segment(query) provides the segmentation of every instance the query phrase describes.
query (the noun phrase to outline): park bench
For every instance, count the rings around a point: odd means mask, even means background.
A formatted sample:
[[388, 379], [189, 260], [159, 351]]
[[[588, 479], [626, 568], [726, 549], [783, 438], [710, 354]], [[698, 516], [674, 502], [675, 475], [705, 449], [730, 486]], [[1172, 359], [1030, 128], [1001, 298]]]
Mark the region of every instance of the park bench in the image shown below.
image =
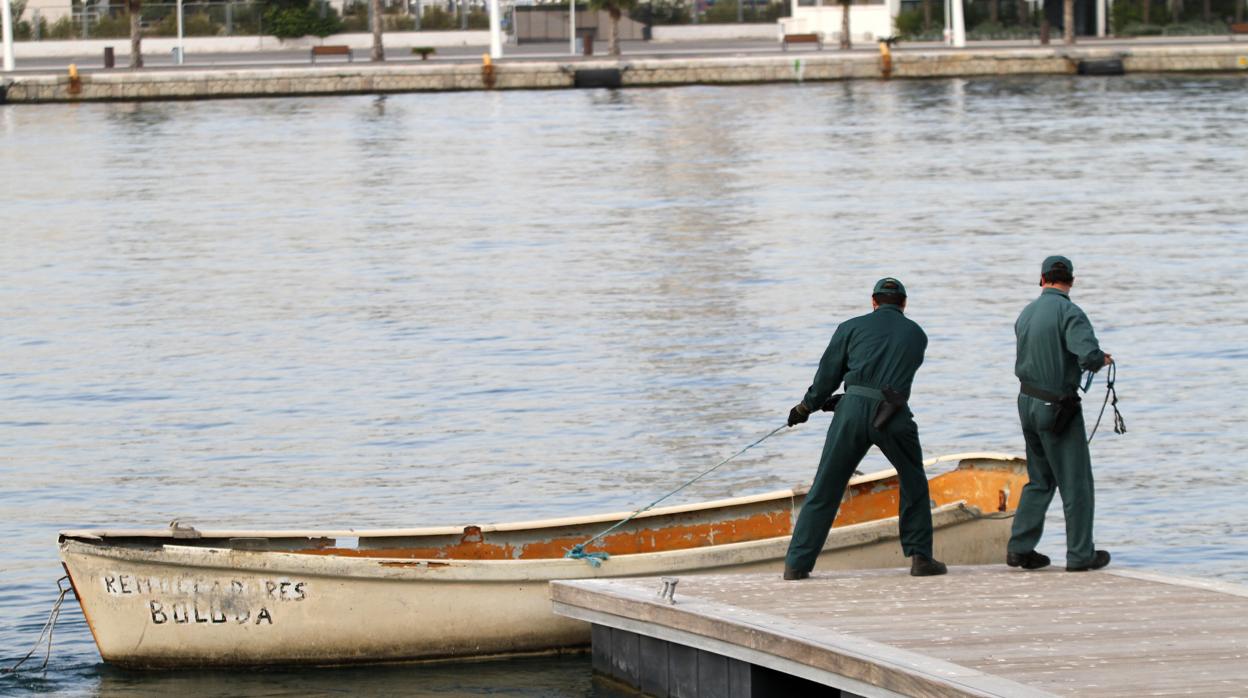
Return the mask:
[[1229, 31], [1231, 35], [1240, 34], [1248, 34], [1248, 23], [1229, 23]]
[[789, 34], [785, 33], [782, 38], [782, 50], [787, 51], [789, 44], [806, 43], [811, 43], [816, 44], [816, 50], [822, 50], [822, 42], [821, 35], [817, 33], [797, 33]]
[[347, 56], [349, 62], [353, 62], [353, 53], [350, 47], [343, 45], [326, 45], [310, 47], [310, 61], [315, 65], [317, 56], [326, 56], [343, 55]]
[[411, 53], [415, 55], [420, 55], [422, 60], [427, 60], [429, 55], [436, 53], [436, 49], [432, 47], [412, 47]]

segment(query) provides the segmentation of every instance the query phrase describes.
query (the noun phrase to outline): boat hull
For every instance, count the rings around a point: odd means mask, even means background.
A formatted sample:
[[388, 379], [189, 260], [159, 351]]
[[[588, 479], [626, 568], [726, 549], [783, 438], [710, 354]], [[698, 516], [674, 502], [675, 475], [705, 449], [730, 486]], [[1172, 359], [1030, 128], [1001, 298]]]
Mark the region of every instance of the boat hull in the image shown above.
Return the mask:
[[[558, 651], [588, 644], [588, 625], [552, 614], [547, 583], [553, 579], [739, 572], [779, 572], [789, 539], [784, 536], [749, 542], [613, 557], [597, 568], [579, 560], [411, 560], [228, 549], [168, 543], [149, 547], [125, 547], [72, 538], [61, 540], [61, 556], [103, 659], [118, 665], [139, 668], [310, 664], [317, 665], [457, 659]], [[957, 503], [933, 509], [936, 556], [954, 565], [999, 562], [1009, 535], [1010, 518]], [[897, 518], [891, 518], [832, 529], [816, 571], [900, 566], [906, 564], [897, 541]]]

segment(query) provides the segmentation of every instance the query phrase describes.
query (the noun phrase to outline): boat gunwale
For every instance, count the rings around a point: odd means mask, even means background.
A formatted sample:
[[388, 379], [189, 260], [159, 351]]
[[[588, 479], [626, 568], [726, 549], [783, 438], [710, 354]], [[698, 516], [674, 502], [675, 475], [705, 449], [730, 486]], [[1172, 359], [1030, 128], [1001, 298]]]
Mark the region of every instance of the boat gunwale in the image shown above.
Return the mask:
[[[204, 571], [214, 570], [314, 577], [465, 583], [485, 583], [643, 575], [660, 572], [677, 574], [772, 561], [783, 557], [790, 535], [755, 540], [665, 551], [613, 555], [597, 568], [583, 560], [558, 557], [496, 560], [462, 559], [432, 559], [314, 555], [282, 551], [260, 551], [165, 544], [157, 548], [123, 547], [72, 539], [65, 540], [60, 544], [62, 560], [77, 554], [164, 567]], [[833, 528], [822, 551], [827, 552], [874, 544], [899, 537], [897, 516]], [[933, 528], [939, 530], [999, 516], [995, 512], [986, 515], [978, 508], [960, 500], [932, 509]]]
[[[76, 529], [59, 531], [60, 540], [101, 541], [111, 538], [141, 538], [183, 540], [229, 538], [295, 539], [302, 538], [345, 538], [372, 539], [463, 535], [465, 525], [444, 525], [418, 528], [249, 530], [241, 529], [199, 529], [190, 537], [171, 528], [155, 529]], [[792, 488], [730, 498], [656, 508], [637, 515], [634, 520], [639, 520], [748, 505], [768, 501], [776, 501], [803, 495], [810, 489], [806, 484]], [[515, 522], [474, 525], [483, 533], [505, 533], [617, 522], [631, 515], [634, 511], [620, 511], [602, 514], [552, 518]], [[1010, 462], [1024, 461], [1020, 456], [999, 452], [963, 452], [923, 460], [925, 468], [944, 462], [958, 461], [959, 465], [972, 460]], [[849, 486], [857, 486], [894, 477], [897, 473], [891, 466], [881, 470], [851, 478]]]

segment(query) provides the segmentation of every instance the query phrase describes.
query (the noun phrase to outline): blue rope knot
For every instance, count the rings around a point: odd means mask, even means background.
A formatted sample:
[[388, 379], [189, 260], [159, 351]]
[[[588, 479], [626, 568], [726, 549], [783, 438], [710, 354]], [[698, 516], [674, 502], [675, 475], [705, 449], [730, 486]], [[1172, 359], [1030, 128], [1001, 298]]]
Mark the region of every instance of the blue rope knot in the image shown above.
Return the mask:
[[609, 559], [610, 555], [605, 552], [585, 552], [585, 544], [578, 544], [565, 552], [565, 558], [570, 559], [582, 559], [587, 561], [594, 567], [600, 567], [602, 562]]

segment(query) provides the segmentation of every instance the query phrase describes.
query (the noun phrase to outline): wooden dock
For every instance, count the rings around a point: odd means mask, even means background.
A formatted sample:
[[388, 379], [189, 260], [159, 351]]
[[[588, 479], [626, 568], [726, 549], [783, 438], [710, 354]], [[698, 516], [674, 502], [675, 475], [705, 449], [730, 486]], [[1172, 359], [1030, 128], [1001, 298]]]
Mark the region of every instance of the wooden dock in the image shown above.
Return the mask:
[[555, 613], [593, 623], [594, 668], [654, 696], [759, 696], [779, 693], [876, 696], [1148, 696], [1187, 695], [1248, 697], [1248, 587], [1222, 582], [1181, 578], [1119, 568], [1068, 574], [1060, 565], [1030, 572], [999, 566], [955, 567], [944, 577], [911, 578], [907, 570], [817, 571], [807, 580], [786, 583], [779, 574], [690, 576], [678, 579], [672, 603], [659, 596], [660, 578], [606, 579], [551, 583]]

